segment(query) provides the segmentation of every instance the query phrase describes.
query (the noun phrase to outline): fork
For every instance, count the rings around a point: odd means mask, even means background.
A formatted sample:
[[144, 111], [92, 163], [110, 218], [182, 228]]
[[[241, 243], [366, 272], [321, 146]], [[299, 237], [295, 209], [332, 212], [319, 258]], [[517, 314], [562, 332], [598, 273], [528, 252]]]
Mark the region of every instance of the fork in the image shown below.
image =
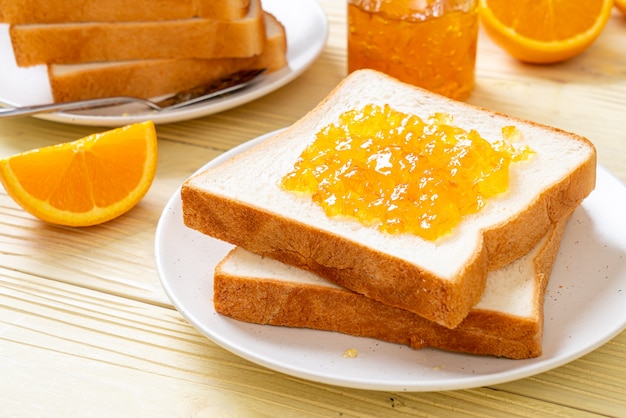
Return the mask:
[[128, 104], [139, 104], [158, 112], [177, 109], [225, 95], [240, 90], [252, 84], [266, 69], [255, 69], [236, 72], [209, 85], [199, 86], [173, 94], [157, 102], [152, 100], [135, 97], [125, 96], [101, 98], [39, 105], [18, 107], [0, 108], [0, 118], [19, 117], [51, 112], [84, 110]]

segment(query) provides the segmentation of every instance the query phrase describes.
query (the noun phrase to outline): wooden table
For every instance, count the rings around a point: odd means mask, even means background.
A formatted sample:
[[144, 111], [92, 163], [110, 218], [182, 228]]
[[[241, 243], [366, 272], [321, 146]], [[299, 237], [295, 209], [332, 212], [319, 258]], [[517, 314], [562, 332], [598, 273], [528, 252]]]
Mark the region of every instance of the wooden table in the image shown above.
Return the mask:
[[[328, 43], [320, 58], [300, 78], [270, 95], [239, 108], [196, 120], [158, 126], [160, 161], [155, 182], [145, 199], [128, 214], [100, 226], [77, 229], [46, 225], [22, 211], [2, 190], [0, 201], [0, 417], [63, 416], [355, 416], [548, 416], [626, 416], [626, 332], [584, 357], [549, 372], [517, 381], [488, 387], [437, 393], [392, 393], [340, 388], [301, 380], [252, 364], [221, 348], [202, 336], [175, 310], [162, 289], [155, 267], [153, 246], [156, 225], [166, 201], [192, 172], [228, 149], [267, 132], [287, 126], [317, 104], [345, 74], [345, 3], [321, 0], [331, 22]], [[598, 41], [582, 55], [566, 63], [550, 66], [529, 66], [514, 61], [481, 34], [478, 58], [477, 87], [469, 102], [579, 133], [591, 139], [598, 148], [599, 162], [626, 182], [626, 19], [615, 13]], [[29, 149], [72, 140], [102, 129], [61, 124], [33, 118], [0, 120], [0, 157]]]

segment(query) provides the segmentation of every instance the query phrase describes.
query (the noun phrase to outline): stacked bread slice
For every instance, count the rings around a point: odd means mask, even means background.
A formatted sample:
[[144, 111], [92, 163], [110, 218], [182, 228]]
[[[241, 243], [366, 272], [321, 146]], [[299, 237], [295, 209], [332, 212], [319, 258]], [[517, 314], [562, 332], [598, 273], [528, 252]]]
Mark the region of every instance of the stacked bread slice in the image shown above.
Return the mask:
[[171, 93], [211, 83], [238, 71], [256, 68], [265, 68], [270, 71], [286, 66], [286, 35], [284, 27], [274, 17], [263, 10], [260, 0], [226, 0], [219, 2], [200, 0], [137, 2], [94, 0], [73, 0], [54, 5], [43, 0], [1, 0], [0, 5], [0, 21], [9, 25], [12, 56], [17, 66], [24, 68], [41, 65], [46, 65], [54, 102], [123, 95], [148, 98]]
[[[217, 266], [214, 277], [214, 304], [217, 312], [248, 322], [330, 330], [406, 344], [416, 347], [431, 346], [443, 349], [516, 358], [532, 358], [541, 354], [544, 292], [568, 217], [595, 187], [596, 152], [592, 144], [581, 136], [456, 102], [400, 82], [375, 71], [363, 70], [352, 73], [313, 110], [280, 134], [238, 156], [189, 179], [181, 189], [185, 225], [239, 247]], [[343, 217], [330, 217], [307, 195], [290, 192], [280, 187], [280, 179], [292, 169], [299, 156], [322, 128], [338, 121], [341, 113], [370, 104], [389, 107], [425, 118], [440, 112], [452, 116], [455, 125], [467, 131], [474, 130], [489, 141], [501, 140], [503, 128], [513, 126], [521, 133], [516, 145], [529, 147], [534, 153], [529, 160], [510, 166], [508, 191], [490, 199], [480, 211], [464, 217], [449, 235], [433, 241], [410, 234], [391, 234]]]
[[245, 16], [248, 12], [250, 0], [160, 0], [156, 1], [148, 0], [137, 0], [131, 2], [127, 0], [66, 0], [56, 3], [45, 0], [0, 0], [0, 21], [16, 24], [49, 23], [80, 22], [98, 22], [153, 21], [183, 19], [188, 19], [196, 17], [223, 20], [239, 19]]
[[417, 348], [426, 346], [477, 354], [486, 354], [517, 359], [534, 357], [541, 354], [542, 340], [544, 294], [566, 222], [563, 220], [553, 226], [543, 239], [530, 252], [502, 268], [488, 273], [485, 290], [479, 303], [471, 309], [466, 318], [456, 328], [450, 329], [403, 309], [384, 304], [365, 296], [334, 284], [310, 272], [247, 251], [236, 246], [216, 268], [214, 276], [214, 301], [216, 311], [233, 318], [253, 323], [326, 330], [402, 344]]

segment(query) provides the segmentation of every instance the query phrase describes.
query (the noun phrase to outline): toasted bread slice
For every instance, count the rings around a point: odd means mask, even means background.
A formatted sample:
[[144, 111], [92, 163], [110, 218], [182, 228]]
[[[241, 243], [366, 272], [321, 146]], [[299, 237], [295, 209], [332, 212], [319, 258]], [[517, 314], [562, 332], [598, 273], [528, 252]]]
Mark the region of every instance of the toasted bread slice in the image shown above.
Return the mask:
[[[290, 127], [267, 141], [224, 163], [186, 181], [181, 190], [184, 220], [187, 226], [255, 253], [306, 269], [340, 285], [386, 304], [408, 310], [450, 328], [457, 326], [479, 300], [484, 290], [487, 271], [498, 269], [529, 252], [554, 224], [579, 205], [595, 186], [596, 153], [592, 144], [585, 138], [553, 128], [503, 115], [449, 99], [403, 83], [374, 70], [361, 70], [351, 74], [314, 109]], [[344, 218], [329, 217], [307, 196], [286, 191], [280, 187], [280, 179], [291, 170], [302, 152], [324, 126], [337, 122], [341, 113], [372, 103], [382, 106], [387, 104], [396, 110], [426, 118], [438, 112], [452, 115], [455, 125], [468, 131], [474, 129], [488, 141], [502, 140], [502, 127], [514, 125], [522, 135], [516, 144], [529, 146], [536, 153], [529, 160], [511, 166], [509, 186], [506, 192], [490, 199], [484, 208], [475, 214], [464, 217], [452, 233], [437, 241], [426, 240], [411, 234], [389, 234]]]
[[72, 64], [94, 62], [153, 59], [217, 58], [248, 57], [261, 54], [264, 43], [264, 28], [263, 11], [259, 0], [251, 0], [248, 12], [242, 19], [222, 20], [199, 18], [174, 20], [134, 22], [103, 22], [11, 25], [10, 33], [15, 59], [18, 65], [23, 67], [41, 64]]
[[245, 69], [266, 68], [269, 73], [287, 65], [286, 55], [287, 45], [285, 29], [272, 15], [265, 13], [266, 36], [263, 52], [256, 56], [245, 58], [139, 60], [135, 61], [66, 65], [49, 65], [48, 76], [54, 101], [59, 102], [114, 96], [128, 96], [148, 98], [180, 91], [214, 82], [228, 75]]
[[533, 250], [505, 267], [489, 273], [485, 292], [480, 301], [459, 326], [451, 330], [400, 308], [391, 307], [333, 284], [309, 272], [249, 252], [237, 246], [216, 267], [214, 277], [214, 304], [216, 312], [238, 320], [252, 323], [333, 331], [361, 337], [369, 337], [419, 348], [427, 346], [453, 351], [521, 359], [536, 357], [542, 354], [543, 312], [544, 294], [558, 249], [566, 219], [555, 225]]
[[85, 22], [155, 21], [192, 18], [197, 17], [222, 20], [239, 19], [246, 15], [250, 0], [154, 0], [65, 0], [61, 1], [39, 0], [0, 0], [0, 21], [12, 24]]

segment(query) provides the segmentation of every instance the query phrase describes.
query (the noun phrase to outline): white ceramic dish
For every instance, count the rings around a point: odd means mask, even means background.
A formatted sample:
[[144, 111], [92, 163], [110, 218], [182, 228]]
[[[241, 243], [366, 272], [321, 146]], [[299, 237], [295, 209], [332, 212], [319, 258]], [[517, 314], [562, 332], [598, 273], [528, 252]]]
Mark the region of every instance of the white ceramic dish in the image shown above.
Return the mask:
[[[84, 111], [51, 113], [38, 115], [39, 118], [55, 121], [80, 125], [105, 126], [117, 126], [144, 121], [150, 119], [158, 124], [176, 122], [204, 116], [227, 110], [259, 98], [285, 85], [299, 76], [310, 66], [319, 55], [325, 45], [328, 33], [328, 20], [317, 0], [262, 0], [263, 8], [274, 15], [285, 26], [287, 37], [287, 53], [288, 67], [267, 75], [249, 87], [225, 97], [175, 110], [156, 113], [141, 107], [122, 106]], [[11, 106], [28, 105], [51, 102], [50, 87], [44, 83], [32, 83], [22, 69], [10, 68], [10, 60], [1, 60], [0, 69], [3, 75], [0, 79], [0, 103]], [[8, 29], [4, 28], [0, 38], [8, 38]], [[44, 65], [39, 68], [34, 67], [28, 71], [45, 71]]]
[[[575, 212], [567, 226], [546, 295], [545, 312], [544, 353], [541, 357], [527, 360], [513, 360], [453, 353], [432, 349], [414, 350], [408, 347], [329, 332], [255, 325], [240, 322], [221, 316], [214, 311], [212, 300], [212, 274], [214, 266], [232, 246], [185, 227], [182, 221], [181, 202], [178, 191], [169, 201], [157, 226], [155, 246], [157, 268], [165, 291], [181, 314], [203, 334], [221, 346], [253, 362], [287, 374], [314, 381], [354, 388], [396, 391], [439, 391], [492, 385], [531, 376], [565, 364], [599, 347], [626, 328], [626, 223], [623, 215], [626, 211], [626, 187], [603, 168], [599, 166], [596, 189]], [[224, 161], [273, 135], [268, 134], [235, 148], [209, 163], [202, 170]], [[346, 358], [342, 356], [346, 349], [357, 349], [357, 358]]]

